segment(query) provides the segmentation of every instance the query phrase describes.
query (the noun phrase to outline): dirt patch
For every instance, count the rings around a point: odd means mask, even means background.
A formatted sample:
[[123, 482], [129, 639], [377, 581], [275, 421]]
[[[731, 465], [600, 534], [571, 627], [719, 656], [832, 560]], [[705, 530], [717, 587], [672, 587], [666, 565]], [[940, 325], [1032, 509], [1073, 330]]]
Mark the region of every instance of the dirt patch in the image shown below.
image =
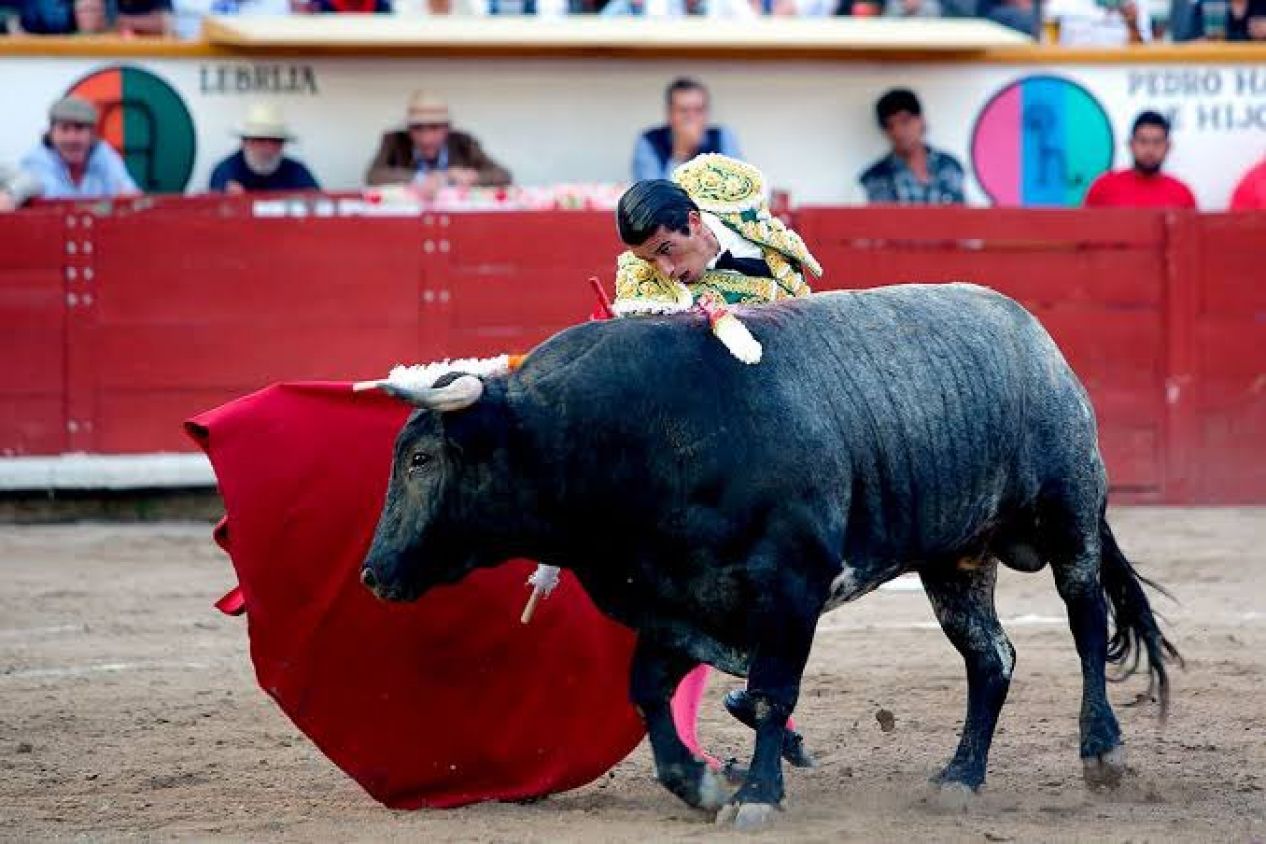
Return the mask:
[[[645, 745], [607, 775], [585, 788], [529, 804], [487, 804], [449, 811], [393, 812], [374, 803], [320, 755], [254, 684], [243, 620], [218, 616], [209, 604], [231, 585], [231, 571], [203, 524], [0, 526], [0, 839], [228, 837], [253, 840], [634, 841], [711, 838], [716, 834], [705, 816], [687, 809], [656, 785]], [[1000, 575], [999, 611], [1019, 653], [1015, 678], [999, 727], [985, 792], [968, 802], [945, 801], [926, 782], [953, 751], [966, 702], [963, 668], [917, 588], [884, 589], [823, 619], [796, 718], [820, 764], [811, 771], [788, 770], [789, 807], [775, 828], [755, 840], [844, 841], [1263, 840], [1266, 836], [1266, 694], [1266, 511], [1130, 509], [1111, 514], [1125, 551], [1181, 600], [1154, 599], [1189, 666], [1173, 676], [1173, 712], [1162, 729], [1141, 678], [1109, 688], [1125, 733], [1132, 773], [1117, 792], [1091, 793], [1082, 784], [1076, 743], [1080, 682], [1076, 656], [1049, 573]], [[701, 731], [719, 757], [747, 756], [749, 734], [722, 711], [719, 697], [737, 683], [722, 678], [710, 689]]]

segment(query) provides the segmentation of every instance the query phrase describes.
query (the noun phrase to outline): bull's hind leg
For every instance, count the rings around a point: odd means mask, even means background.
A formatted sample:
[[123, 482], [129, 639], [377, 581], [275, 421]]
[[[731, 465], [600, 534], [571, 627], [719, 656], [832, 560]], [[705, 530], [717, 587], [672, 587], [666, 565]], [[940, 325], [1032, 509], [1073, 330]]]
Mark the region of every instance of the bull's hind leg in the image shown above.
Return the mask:
[[630, 690], [631, 699], [643, 717], [652, 747], [657, 777], [666, 788], [693, 807], [711, 810], [721, 808], [728, 795], [721, 777], [692, 755], [679, 736], [672, 719], [671, 698], [683, 677], [696, 663], [692, 658], [639, 638], [636, 645], [631, 669]]
[[1106, 694], [1106, 669], [1108, 645], [1108, 615], [1105, 597], [1100, 581], [1101, 541], [1099, 530], [1099, 506], [1068, 506], [1066, 513], [1051, 513], [1045, 539], [1051, 548], [1051, 564], [1057, 589], [1065, 603], [1082, 670], [1083, 688], [1080, 716], [1080, 751], [1087, 783], [1093, 787], [1116, 786], [1126, 770], [1120, 728]]
[[962, 567], [952, 565], [930, 566], [920, 574], [940, 626], [965, 660], [968, 683], [968, 704], [959, 746], [952, 760], [933, 780], [943, 785], [961, 785], [976, 791], [985, 781], [988, 755], [998, 718], [1007, 694], [1015, 660], [1015, 652], [997, 618], [994, 602], [997, 562], [988, 558], [978, 566]]

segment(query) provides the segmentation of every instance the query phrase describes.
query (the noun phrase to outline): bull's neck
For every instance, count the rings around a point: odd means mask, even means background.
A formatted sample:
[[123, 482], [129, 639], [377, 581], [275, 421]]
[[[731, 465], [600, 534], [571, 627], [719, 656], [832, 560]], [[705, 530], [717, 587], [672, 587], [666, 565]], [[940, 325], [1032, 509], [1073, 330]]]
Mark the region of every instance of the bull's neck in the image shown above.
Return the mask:
[[512, 411], [508, 414], [506, 434], [485, 463], [479, 466], [475, 475], [468, 477], [461, 500], [455, 501], [457, 522], [465, 525], [469, 539], [480, 548], [481, 565], [495, 565], [509, 558], [532, 557], [551, 544], [551, 528], [539, 490], [539, 484], [533, 482], [534, 461], [524, 461], [522, 445], [515, 434]]

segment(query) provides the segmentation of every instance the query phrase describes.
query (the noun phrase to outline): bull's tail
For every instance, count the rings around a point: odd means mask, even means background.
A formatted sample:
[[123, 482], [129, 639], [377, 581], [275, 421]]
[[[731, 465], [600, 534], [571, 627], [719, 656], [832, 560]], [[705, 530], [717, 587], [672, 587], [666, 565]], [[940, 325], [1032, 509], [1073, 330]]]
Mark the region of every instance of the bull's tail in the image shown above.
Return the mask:
[[1109, 679], [1121, 680], [1133, 674], [1139, 667], [1143, 653], [1146, 652], [1149, 674], [1149, 694], [1159, 700], [1162, 720], [1168, 714], [1169, 686], [1166, 664], [1170, 660], [1183, 667], [1183, 659], [1175, 647], [1162, 634], [1144, 588], [1145, 584], [1161, 594], [1171, 597], [1161, 586], [1139, 575], [1120, 549], [1105, 519], [1101, 518], [1100, 525], [1102, 564], [1100, 574], [1102, 587], [1108, 599], [1114, 623], [1114, 632], [1108, 644], [1107, 661], [1121, 666], [1120, 674]]

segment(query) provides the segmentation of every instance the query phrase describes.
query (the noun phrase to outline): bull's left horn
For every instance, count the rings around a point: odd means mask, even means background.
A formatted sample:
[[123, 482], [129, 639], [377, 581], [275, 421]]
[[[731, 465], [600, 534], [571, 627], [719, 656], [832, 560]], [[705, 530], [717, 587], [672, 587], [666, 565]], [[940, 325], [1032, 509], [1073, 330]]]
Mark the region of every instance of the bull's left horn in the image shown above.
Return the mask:
[[416, 388], [399, 385], [389, 381], [361, 382], [354, 385], [353, 390], [360, 391], [371, 389], [379, 389], [394, 397], [407, 402], [417, 407], [444, 412], [459, 410], [475, 404], [483, 394], [484, 384], [479, 378], [472, 375], [461, 375], [448, 385], [437, 388]]

